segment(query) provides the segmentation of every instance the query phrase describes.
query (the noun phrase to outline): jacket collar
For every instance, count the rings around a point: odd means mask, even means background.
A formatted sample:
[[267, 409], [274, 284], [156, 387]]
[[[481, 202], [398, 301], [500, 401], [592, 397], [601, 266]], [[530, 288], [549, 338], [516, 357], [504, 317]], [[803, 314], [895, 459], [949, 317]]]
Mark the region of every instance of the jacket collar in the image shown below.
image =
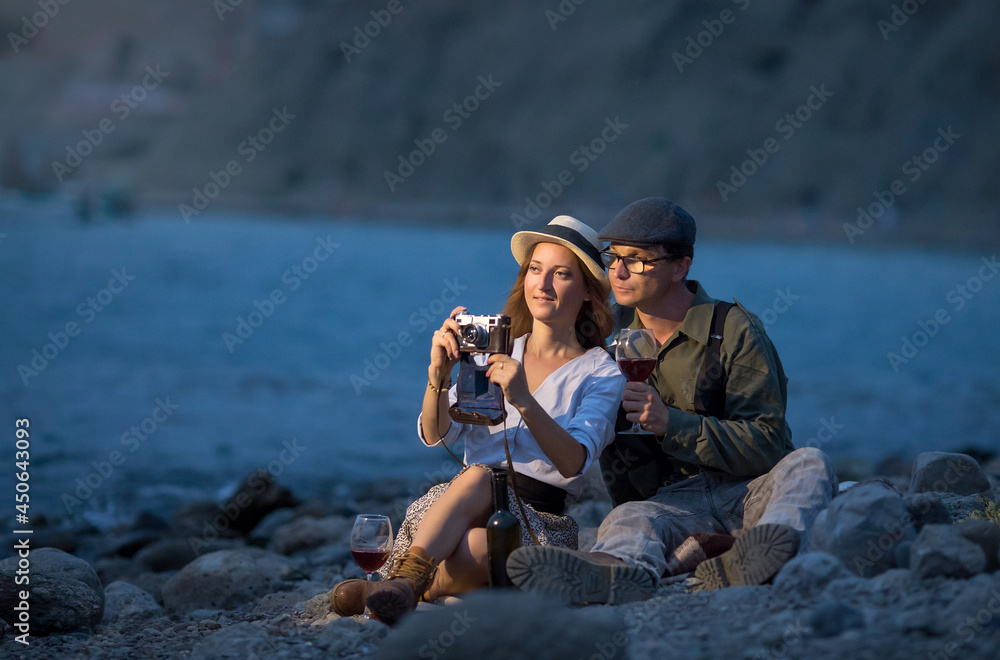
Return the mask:
[[[697, 280], [687, 280], [687, 286], [695, 295], [685, 317], [678, 328], [677, 333], [682, 334], [704, 345], [708, 345], [711, 324], [715, 306], [716, 300], [709, 296]], [[638, 316], [632, 308], [632, 320], [628, 327], [638, 328], [644, 327], [641, 323]]]

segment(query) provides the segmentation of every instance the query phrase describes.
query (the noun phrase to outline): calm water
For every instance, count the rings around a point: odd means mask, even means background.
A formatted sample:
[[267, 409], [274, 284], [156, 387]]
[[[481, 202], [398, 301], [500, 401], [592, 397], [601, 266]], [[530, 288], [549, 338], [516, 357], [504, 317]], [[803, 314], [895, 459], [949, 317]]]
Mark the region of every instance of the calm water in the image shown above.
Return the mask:
[[[88, 227], [55, 220], [27, 223], [0, 219], [0, 300], [0, 393], [4, 434], [13, 439], [15, 417], [30, 417], [33, 512], [98, 511], [109, 514], [221, 493], [252, 469], [268, 466], [299, 494], [333, 492], [356, 480], [389, 475], [437, 480], [452, 469], [444, 451], [423, 449], [415, 435], [415, 420], [425, 385], [429, 335], [457, 301], [476, 313], [498, 313], [516, 271], [508, 244], [511, 231], [364, 225], [346, 222], [199, 221], [184, 226], [175, 216]], [[997, 448], [1000, 423], [1000, 338], [1000, 277], [996, 277], [994, 253], [950, 254], [904, 249], [892, 251], [853, 247], [845, 244], [825, 247], [700, 242], [692, 273], [715, 297], [736, 298], [764, 319], [789, 375], [789, 416], [796, 445], [816, 444], [837, 458], [911, 457], [926, 449]], [[14, 492], [9, 470], [4, 470], [2, 492]]]

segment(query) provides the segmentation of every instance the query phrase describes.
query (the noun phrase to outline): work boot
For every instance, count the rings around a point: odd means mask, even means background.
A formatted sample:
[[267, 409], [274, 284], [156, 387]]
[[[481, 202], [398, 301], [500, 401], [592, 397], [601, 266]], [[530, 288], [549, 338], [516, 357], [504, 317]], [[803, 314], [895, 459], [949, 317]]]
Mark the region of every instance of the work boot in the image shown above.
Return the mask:
[[673, 576], [694, 571], [698, 565], [707, 560], [720, 555], [729, 550], [733, 545], [736, 539], [729, 534], [698, 532], [691, 535], [675, 549], [667, 559], [667, 566], [664, 575]]
[[330, 592], [331, 610], [341, 616], [349, 616], [360, 615], [364, 613], [365, 601], [368, 595], [367, 581], [363, 579], [350, 579], [338, 583]]
[[706, 560], [696, 567], [693, 579], [695, 591], [707, 591], [732, 586], [759, 585], [770, 581], [787, 561], [796, 555], [800, 541], [798, 530], [784, 524], [762, 524], [751, 528], [738, 538], [730, 550], [717, 557]]
[[372, 616], [389, 625], [393, 625], [408, 612], [414, 610], [422, 595], [433, 580], [437, 570], [438, 561], [433, 558], [421, 547], [411, 545], [410, 549], [396, 559], [386, 580], [373, 584], [366, 601]]
[[618, 604], [650, 598], [655, 593], [656, 581], [650, 572], [605, 553], [583, 552], [560, 547], [526, 546], [515, 550], [509, 557], [506, 564], [508, 576], [522, 590], [538, 592], [557, 597], [564, 602], [579, 604], [586, 603]]

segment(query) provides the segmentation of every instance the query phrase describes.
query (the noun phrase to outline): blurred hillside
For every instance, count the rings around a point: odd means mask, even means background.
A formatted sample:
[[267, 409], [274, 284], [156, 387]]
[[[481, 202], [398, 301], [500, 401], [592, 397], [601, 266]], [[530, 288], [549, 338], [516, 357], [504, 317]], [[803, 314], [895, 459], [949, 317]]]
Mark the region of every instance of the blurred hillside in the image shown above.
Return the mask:
[[439, 0], [344, 1], [300, 0], [90, 0], [5, 0], [0, 11], [0, 187], [36, 192], [124, 191], [140, 206], [183, 210], [180, 205], [347, 214], [425, 215], [501, 223], [533, 218], [532, 201], [553, 211], [604, 212], [646, 195], [666, 195], [730, 228], [778, 230], [845, 241], [844, 222], [856, 222], [859, 205], [873, 213], [870, 235], [973, 242], [1000, 240], [1000, 122], [1000, 44], [991, 33], [1000, 22], [998, 3], [870, 0], [748, 0], [615, 3], [577, 0], [520, 5]]

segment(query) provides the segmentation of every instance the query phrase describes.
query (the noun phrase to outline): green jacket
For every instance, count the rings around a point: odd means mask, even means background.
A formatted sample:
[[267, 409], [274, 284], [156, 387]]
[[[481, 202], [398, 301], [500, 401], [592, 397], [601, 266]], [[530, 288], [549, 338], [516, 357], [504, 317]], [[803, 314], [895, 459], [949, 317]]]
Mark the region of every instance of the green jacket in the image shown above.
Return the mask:
[[[715, 302], [696, 280], [688, 280], [688, 286], [696, 295], [678, 330], [659, 350], [659, 361], [650, 381], [670, 409], [667, 434], [658, 439], [661, 448], [671, 459], [677, 476], [688, 476], [704, 469], [719, 471], [740, 478], [752, 478], [764, 474], [793, 449], [790, 430], [786, 422], [787, 380], [776, 351], [759, 319], [737, 302], [726, 317], [720, 354], [725, 382], [725, 413], [722, 419], [697, 415], [694, 406], [695, 386], [705, 355]], [[616, 315], [623, 327], [643, 327], [633, 309], [618, 307]]]

